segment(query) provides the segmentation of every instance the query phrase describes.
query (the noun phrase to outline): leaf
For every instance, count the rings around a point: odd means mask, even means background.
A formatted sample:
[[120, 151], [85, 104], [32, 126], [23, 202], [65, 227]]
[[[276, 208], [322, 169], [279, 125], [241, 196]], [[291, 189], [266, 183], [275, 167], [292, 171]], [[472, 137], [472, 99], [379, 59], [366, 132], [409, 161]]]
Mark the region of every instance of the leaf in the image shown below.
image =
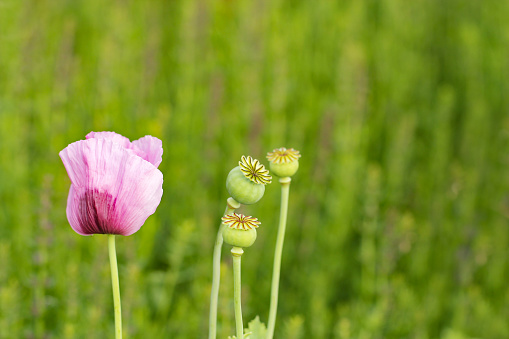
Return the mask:
[[[249, 327], [244, 329], [244, 339], [265, 339], [266, 337], [267, 330], [265, 324], [260, 321], [259, 316], [257, 316], [250, 322], [249, 322], [248, 326]], [[228, 339], [236, 339], [236, 336], [229, 336]]]
[[256, 316], [255, 319], [250, 322], [249, 323], [247, 331], [246, 329], [246, 334], [251, 331], [251, 335], [247, 338], [252, 339], [266, 339], [267, 329], [265, 325], [265, 324], [260, 321], [259, 316]]

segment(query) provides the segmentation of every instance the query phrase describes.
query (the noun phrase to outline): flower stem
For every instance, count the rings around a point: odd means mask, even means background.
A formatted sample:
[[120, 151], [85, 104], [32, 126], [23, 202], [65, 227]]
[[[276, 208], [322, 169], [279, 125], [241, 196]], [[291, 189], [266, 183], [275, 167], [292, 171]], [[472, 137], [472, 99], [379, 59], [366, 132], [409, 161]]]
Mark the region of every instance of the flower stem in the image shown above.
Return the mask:
[[119, 283], [118, 268], [117, 263], [115, 243], [115, 235], [109, 233], [108, 238], [108, 242], [110, 263], [112, 284], [114, 305], [115, 323], [115, 339], [122, 339], [122, 330], [121, 309], [121, 305]]
[[279, 179], [281, 186], [281, 205], [279, 225], [277, 236], [274, 259], [271, 293], [269, 316], [267, 334], [266, 339], [272, 339], [274, 334], [278, 300], [278, 295], [280, 274], [281, 260], [284, 240], [288, 207], [289, 191], [291, 179], [290, 177], [284, 177]]
[[[222, 249], [223, 239], [222, 233], [225, 226], [221, 223], [218, 232], [214, 248], [213, 257], [213, 275], [211, 293], [210, 301], [209, 322], [209, 339], [215, 339], [216, 337], [218, 297], [219, 294], [220, 278], [221, 250]], [[230, 197], [227, 201], [227, 206], [224, 215], [231, 215], [234, 211], [240, 207], [240, 203]]]
[[243, 339], [243, 325], [241, 303], [241, 257], [243, 253], [243, 249], [239, 247], [233, 247], [231, 251], [233, 258], [233, 263], [234, 285], [234, 306], [235, 310], [236, 332], [236, 339]]

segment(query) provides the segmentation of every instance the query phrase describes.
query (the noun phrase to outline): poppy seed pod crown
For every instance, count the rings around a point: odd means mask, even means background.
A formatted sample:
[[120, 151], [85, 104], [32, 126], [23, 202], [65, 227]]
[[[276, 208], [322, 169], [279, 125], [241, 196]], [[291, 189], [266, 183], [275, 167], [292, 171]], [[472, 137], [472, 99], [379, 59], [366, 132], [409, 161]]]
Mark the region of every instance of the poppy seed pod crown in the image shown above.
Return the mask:
[[265, 185], [271, 182], [272, 177], [270, 175], [268, 170], [257, 160], [249, 156], [248, 157], [242, 156], [238, 166], [231, 170], [226, 181], [226, 187], [231, 197], [240, 203], [245, 205], [254, 204], [262, 198], [265, 190]]
[[258, 228], [260, 223], [256, 218], [250, 216], [246, 216], [241, 214], [234, 213], [231, 215], [227, 215], [222, 218], [222, 222], [227, 226], [223, 231], [223, 238], [226, 243], [232, 246], [237, 247], [249, 247], [255, 242], [257, 235], [256, 228]]
[[281, 147], [282, 148], [275, 149], [267, 154], [267, 158], [270, 162], [269, 166], [271, 171], [280, 177], [290, 177], [294, 175], [298, 170], [299, 164], [298, 160], [301, 156], [298, 151], [292, 148], [288, 149]]

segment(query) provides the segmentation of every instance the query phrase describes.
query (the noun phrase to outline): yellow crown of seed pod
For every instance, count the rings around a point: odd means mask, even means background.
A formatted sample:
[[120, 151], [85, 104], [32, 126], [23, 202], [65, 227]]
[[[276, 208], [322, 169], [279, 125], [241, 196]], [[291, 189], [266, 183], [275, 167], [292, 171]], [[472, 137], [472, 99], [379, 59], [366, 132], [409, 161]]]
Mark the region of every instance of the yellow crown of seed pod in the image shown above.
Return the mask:
[[262, 198], [265, 190], [265, 185], [271, 182], [272, 178], [270, 175], [268, 170], [258, 160], [248, 156], [249, 157], [242, 156], [238, 166], [231, 170], [226, 181], [226, 188], [233, 199], [240, 203], [245, 205], [254, 204]]
[[269, 166], [271, 171], [275, 174], [280, 177], [291, 177], [297, 172], [299, 165], [298, 161], [301, 156], [298, 150], [292, 149], [294, 148], [286, 149], [285, 147], [281, 147], [267, 153], [267, 158], [270, 162]]
[[249, 247], [255, 242], [257, 235], [256, 228], [259, 228], [260, 223], [257, 219], [251, 216], [247, 216], [240, 214], [234, 213], [231, 215], [227, 215], [222, 218], [222, 223], [228, 227], [224, 228], [222, 235], [223, 235], [224, 242], [232, 246], [239, 247]]

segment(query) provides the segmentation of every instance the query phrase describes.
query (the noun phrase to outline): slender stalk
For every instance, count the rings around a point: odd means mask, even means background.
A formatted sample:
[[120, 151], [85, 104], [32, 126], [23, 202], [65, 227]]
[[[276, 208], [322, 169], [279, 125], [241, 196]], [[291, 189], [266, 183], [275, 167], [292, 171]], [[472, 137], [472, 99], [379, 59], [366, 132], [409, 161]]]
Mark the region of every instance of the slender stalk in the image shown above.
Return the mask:
[[[221, 252], [223, 241], [222, 233], [225, 226], [221, 223], [218, 231], [214, 248], [213, 257], [213, 273], [211, 293], [210, 301], [209, 322], [209, 339], [216, 339], [217, 325], [217, 314], [218, 300], [220, 281], [220, 274]], [[228, 215], [233, 213], [237, 209], [240, 207], [240, 203], [230, 197], [227, 201], [227, 206], [224, 215]]]
[[231, 251], [233, 258], [233, 263], [234, 285], [234, 306], [235, 310], [236, 332], [236, 339], [243, 339], [243, 324], [241, 302], [241, 257], [243, 253], [243, 249], [239, 247], [233, 247]]
[[122, 331], [121, 308], [120, 292], [119, 285], [119, 281], [117, 261], [115, 243], [115, 235], [110, 234], [108, 237], [108, 242], [110, 263], [112, 284], [114, 305], [115, 323], [115, 339], [122, 339]]
[[274, 334], [278, 301], [278, 295], [280, 275], [281, 260], [284, 240], [288, 207], [289, 191], [291, 179], [290, 177], [284, 177], [279, 179], [281, 186], [281, 205], [279, 225], [278, 230], [274, 258], [270, 305], [268, 326], [266, 339], [272, 339]]

